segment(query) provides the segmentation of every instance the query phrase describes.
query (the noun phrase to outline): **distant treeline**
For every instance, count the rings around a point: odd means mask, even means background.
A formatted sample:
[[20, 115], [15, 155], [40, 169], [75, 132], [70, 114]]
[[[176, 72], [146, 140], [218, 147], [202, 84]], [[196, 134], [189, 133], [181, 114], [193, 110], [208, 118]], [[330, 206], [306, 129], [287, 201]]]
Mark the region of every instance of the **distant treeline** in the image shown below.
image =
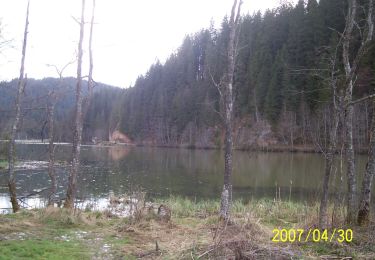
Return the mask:
[[[56, 95], [57, 101], [55, 109], [55, 137], [56, 141], [72, 142], [72, 136], [73, 115], [75, 102], [75, 92], [76, 79], [69, 77], [60, 82], [60, 79], [52, 78], [45, 78], [41, 80], [31, 79], [27, 80], [25, 91], [25, 95], [22, 101], [22, 113], [23, 115], [18, 135], [18, 139], [40, 139], [47, 138], [48, 134], [47, 119], [47, 105], [49, 92], [54, 91]], [[9, 82], [0, 82], [0, 139], [8, 139], [11, 125], [11, 120], [15, 112], [14, 105], [17, 87], [17, 78]], [[118, 99], [123, 90], [119, 88], [114, 87], [101, 83], [97, 83], [94, 89], [94, 101], [92, 103], [92, 111], [97, 114], [97, 119], [102, 115], [94, 109], [106, 109], [106, 114], [111, 112], [114, 100]], [[87, 81], [83, 81], [83, 95], [87, 97]], [[84, 128], [88, 129], [92, 128], [92, 122], [86, 122]], [[106, 106], [102, 103], [98, 104], [96, 100], [105, 100], [110, 105]], [[108, 120], [103, 120], [103, 128], [108, 122]], [[91, 114], [87, 109], [85, 114]], [[106, 136], [108, 139], [108, 132]]]

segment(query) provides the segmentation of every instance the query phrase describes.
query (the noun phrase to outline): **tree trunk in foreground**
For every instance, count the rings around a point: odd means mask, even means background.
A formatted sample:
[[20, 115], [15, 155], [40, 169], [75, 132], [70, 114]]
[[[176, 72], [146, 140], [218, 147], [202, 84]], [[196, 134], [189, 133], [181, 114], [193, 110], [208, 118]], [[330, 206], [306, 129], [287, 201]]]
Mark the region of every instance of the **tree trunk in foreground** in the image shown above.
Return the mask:
[[[369, 223], [370, 211], [371, 190], [373, 178], [375, 170], [375, 110], [374, 108], [372, 118], [372, 125], [370, 141], [368, 152], [368, 160], [364, 177], [362, 184], [361, 198], [360, 200], [358, 216], [357, 220], [359, 225], [365, 225]], [[375, 99], [373, 102], [375, 108]]]
[[[353, 107], [351, 104], [345, 111], [345, 145], [347, 165], [347, 180], [348, 184], [347, 205], [347, 223], [355, 223], [356, 214], [357, 208], [357, 200], [356, 202], [357, 194], [357, 184], [355, 170], [355, 157], [353, 145]], [[351, 103], [351, 98], [350, 101]]]
[[356, 187], [355, 164], [353, 145], [353, 106], [349, 104], [352, 102], [353, 85], [353, 81], [351, 77], [352, 72], [352, 68], [350, 60], [350, 44], [355, 23], [356, 14], [357, 8], [357, 4], [356, 0], [349, 0], [348, 9], [348, 13], [346, 17], [346, 25], [345, 30], [343, 36], [343, 64], [345, 69], [345, 73], [346, 79], [344, 104], [345, 104], [344, 118], [345, 136], [345, 149], [347, 164], [347, 181], [348, 185], [347, 202], [347, 219], [348, 223], [352, 223], [355, 218], [356, 206]]
[[95, 0], [92, 0], [92, 13], [90, 25], [89, 44], [89, 66], [88, 85], [88, 89], [89, 95], [88, 93], [87, 109], [89, 109], [89, 106], [92, 98], [94, 85], [93, 76], [93, 63], [92, 44], [93, 30], [94, 24], [95, 4]]
[[[368, 153], [368, 161], [364, 178], [362, 184], [362, 188], [358, 216], [357, 220], [359, 225], [366, 225], [369, 221], [370, 211], [371, 189], [373, 177], [375, 170], [375, 110], [374, 108], [372, 118], [372, 125], [370, 141]], [[372, 40], [374, 27], [374, 23], [372, 15], [373, 11], [373, 0], [369, 0], [369, 9], [367, 19], [368, 28], [368, 32], [367, 41]], [[373, 99], [373, 107], [375, 107], [375, 99]]]
[[[354, 83], [356, 78], [358, 69], [361, 61], [364, 56], [368, 51], [371, 42], [373, 37], [374, 23], [372, 16], [373, 8], [373, 0], [368, 0], [368, 8], [366, 20], [367, 22], [366, 35], [362, 40], [360, 47], [354, 52], [350, 48], [350, 44], [353, 39], [353, 30], [357, 24], [355, 20], [357, 13], [357, 0], [349, 0], [348, 7], [348, 13], [346, 19], [346, 23], [345, 30], [342, 37], [343, 51], [343, 63], [345, 70], [345, 96], [344, 100], [345, 112], [345, 146], [347, 165], [348, 192], [347, 199], [347, 223], [355, 223], [357, 215], [357, 202], [356, 198], [357, 196], [355, 166], [355, 155], [353, 145], [353, 104], [352, 100]], [[350, 57], [353, 57], [351, 62]]]
[[82, 137], [82, 92], [82, 78], [81, 74], [82, 60], [83, 52], [82, 47], [84, 32], [84, 18], [85, 0], [82, 0], [82, 5], [80, 27], [80, 36], [78, 46], [77, 76], [76, 93], [75, 119], [74, 128], [73, 144], [72, 153], [72, 161], [71, 170], [69, 175], [67, 193], [66, 200], [63, 207], [72, 209], [74, 206], [74, 201], [76, 193], [76, 188], [77, 176], [79, 168], [80, 162], [80, 152]]
[[54, 118], [55, 98], [55, 94], [53, 93], [49, 93], [48, 109], [48, 120], [49, 142], [49, 148], [48, 146], [49, 155], [48, 174], [51, 180], [51, 186], [49, 195], [48, 200], [48, 205], [53, 205], [54, 201], [54, 197], [57, 189], [56, 179], [54, 165], [55, 158], [54, 153], [55, 146], [54, 143]]
[[334, 162], [337, 140], [337, 132], [339, 121], [339, 113], [338, 108], [334, 108], [334, 113], [333, 124], [330, 130], [329, 137], [329, 146], [327, 151], [325, 155], [325, 173], [323, 181], [323, 185], [322, 194], [319, 213], [319, 224], [320, 228], [324, 229], [328, 229], [328, 206], [329, 184], [329, 180], [334, 168]]
[[88, 84], [88, 92], [87, 96], [84, 101], [83, 116], [85, 116], [90, 108], [90, 104], [92, 99], [94, 87], [93, 72], [93, 59], [92, 46], [93, 30], [94, 26], [95, 10], [95, 0], [92, 0], [92, 9], [90, 26], [89, 37], [89, 63]]
[[222, 79], [224, 98], [223, 96], [224, 103], [225, 115], [224, 119], [225, 129], [225, 161], [224, 184], [221, 200], [220, 217], [225, 220], [229, 219], [232, 200], [232, 185], [231, 181], [232, 171], [233, 144], [232, 137], [232, 128], [233, 106], [233, 81], [236, 53], [236, 45], [238, 34], [238, 27], [240, 15], [240, 11], [242, 0], [237, 6], [237, 0], [235, 0], [233, 5], [229, 22], [229, 34], [227, 54], [228, 61], [227, 70]]
[[15, 142], [17, 134], [20, 119], [21, 115], [21, 100], [23, 96], [24, 92], [25, 85], [24, 70], [24, 66], [26, 53], [27, 39], [28, 29], [29, 19], [28, 21], [29, 13], [29, 3], [28, 1], [26, 16], [26, 20], [24, 33], [24, 37], [22, 51], [22, 57], [21, 61], [20, 74], [18, 82], [18, 90], [16, 98], [16, 113], [14, 121], [12, 127], [8, 155], [8, 162], [9, 166], [8, 167], [9, 177], [8, 184], [13, 212], [17, 212], [20, 208], [17, 200], [16, 191], [16, 186], [14, 172], [16, 151], [15, 150]]

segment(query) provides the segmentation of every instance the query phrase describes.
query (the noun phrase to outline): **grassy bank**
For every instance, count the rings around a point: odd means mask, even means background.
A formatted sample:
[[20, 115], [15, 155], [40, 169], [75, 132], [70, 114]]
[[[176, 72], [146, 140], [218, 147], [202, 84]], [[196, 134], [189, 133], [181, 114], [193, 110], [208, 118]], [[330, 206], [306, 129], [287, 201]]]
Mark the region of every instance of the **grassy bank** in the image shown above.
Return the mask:
[[352, 228], [354, 236], [352, 243], [324, 242], [311, 242], [279, 243], [271, 242], [274, 228], [301, 228], [307, 230], [315, 227], [318, 208], [315, 204], [311, 205], [289, 202], [276, 202], [268, 200], [260, 200], [247, 203], [235, 201], [233, 205], [233, 216], [230, 223], [223, 222], [217, 216], [219, 201], [201, 201], [197, 202], [177, 197], [156, 201], [153, 205], [166, 205], [171, 211], [171, 219], [167, 221], [148, 209], [141, 209], [133, 218], [119, 218], [108, 212], [84, 212], [80, 211], [70, 212], [63, 209], [51, 208], [35, 210], [0, 216], [0, 259], [104, 259], [135, 259], [139, 258], [150, 259], [227, 259], [235, 256], [250, 259], [338, 259], [333, 257], [351, 257], [359, 259], [375, 259], [374, 224], [367, 228], [349, 227], [343, 226], [342, 211], [336, 213], [334, 228]]

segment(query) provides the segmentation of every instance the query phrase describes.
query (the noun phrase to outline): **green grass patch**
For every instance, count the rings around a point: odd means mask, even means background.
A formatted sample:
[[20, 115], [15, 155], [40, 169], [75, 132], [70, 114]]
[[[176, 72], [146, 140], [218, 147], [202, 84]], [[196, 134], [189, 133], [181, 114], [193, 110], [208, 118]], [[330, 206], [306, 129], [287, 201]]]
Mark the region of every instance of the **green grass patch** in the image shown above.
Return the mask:
[[171, 196], [168, 198], [156, 201], [159, 204], [166, 204], [171, 210], [174, 217], [194, 217], [198, 215], [208, 215], [217, 214], [221, 203], [217, 200], [204, 200], [194, 201], [188, 198], [179, 197], [175, 196]]
[[129, 237], [119, 237], [113, 234], [104, 238], [104, 242], [105, 242], [112, 245], [112, 246], [119, 247], [126, 244], [129, 244], [131, 241]]
[[0, 159], [0, 169], [7, 169], [8, 167], [8, 161], [3, 159]]
[[261, 219], [262, 223], [273, 226], [273, 227], [282, 225], [285, 228], [294, 226], [296, 224], [306, 224], [306, 222], [311, 220], [317, 213], [318, 206], [317, 204], [309, 205], [302, 203], [287, 201], [260, 200], [259, 200], [255, 201], [248, 202], [249, 211], [252, 215], [256, 217]]
[[[266, 225], [275, 227], [281, 225], [284, 227], [291, 227], [298, 223], [304, 223], [309, 220], [318, 212], [318, 204], [308, 205], [300, 202], [284, 201], [276, 201], [267, 199], [253, 200], [246, 203], [240, 199], [233, 201], [231, 212], [233, 216], [241, 218], [248, 216], [258, 218]], [[171, 197], [156, 201], [159, 204], [165, 204], [171, 209], [173, 218], [200, 217], [205, 217], [215, 216], [218, 214], [220, 207], [220, 200], [204, 200], [194, 201], [188, 198], [171, 196]]]
[[0, 241], [0, 260], [11, 259], [90, 259], [90, 255], [88, 250], [81, 243], [73, 241], [61, 241], [41, 240], [32, 239], [28, 240], [16, 240]]

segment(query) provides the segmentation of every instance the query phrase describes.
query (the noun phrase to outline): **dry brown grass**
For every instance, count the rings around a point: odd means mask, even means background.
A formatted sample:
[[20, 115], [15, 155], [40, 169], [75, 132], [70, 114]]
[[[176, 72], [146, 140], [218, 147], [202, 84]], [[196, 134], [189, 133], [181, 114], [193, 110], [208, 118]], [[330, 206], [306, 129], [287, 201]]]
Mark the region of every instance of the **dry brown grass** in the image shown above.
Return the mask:
[[205, 218], [188, 217], [180, 218], [176, 218], [167, 223], [156, 219], [151, 219], [140, 221], [135, 224], [123, 224], [119, 226], [118, 232], [125, 234], [133, 239], [131, 243], [123, 246], [123, 252], [129, 253], [138, 258], [149, 259], [228, 259], [238, 257], [242, 257], [242, 259], [261, 259], [258, 257], [274, 256], [283, 259], [283, 257], [290, 257], [296, 254], [293, 250], [288, 247], [279, 247], [271, 244], [272, 231], [268, 228], [262, 225], [255, 219], [250, 217], [246, 218], [233, 218], [230, 224], [219, 220], [217, 216], [210, 216]]
[[[168, 257], [175, 259], [183, 257], [184, 253], [189, 251], [189, 255], [192, 248], [193, 249], [208, 244], [212, 239], [208, 226], [203, 223], [197, 223], [195, 219], [185, 219], [183, 223], [177, 223], [173, 221], [167, 222], [154, 219], [148, 219], [150, 220], [140, 221], [133, 225], [129, 225], [119, 226], [121, 227], [117, 230], [124, 233], [132, 239], [132, 243], [128, 244], [123, 247], [124, 252], [131, 252], [132, 255], [139, 257], [147, 257], [151, 256], [155, 259], [163, 259], [164, 257]], [[158, 245], [158, 252], [156, 252], [156, 242]]]
[[366, 228], [345, 226], [341, 215], [336, 218], [334, 224], [336, 228], [352, 228], [354, 236], [353, 243], [275, 243], [271, 241], [273, 228], [300, 228], [307, 229], [316, 227], [317, 219], [317, 205], [302, 205], [287, 202], [261, 201], [245, 204], [238, 202], [234, 203], [231, 223], [222, 222], [217, 215], [217, 203], [202, 202], [196, 203], [174, 198], [171, 202], [166, 201], [162, 203], [170, 208], [172, 217], [170, 221], [160, 218], [157, 213], [158, 204], [152, 204], [152, 211], [149, 204], [140, 209], [134, 218], [119, 218], [106, 212], [93, 212], [71, 211], [55, 208], [50, 208], [34, 211], [26, 211], [0, 218], [0, 233], [17, 232], [31, 230], [38, 234], [49, 232], [53, 229], [61, 228], [63, 233], [67, 231], [86, 230], [91, 234], [91, 240], [95, 241], [100, 238], [107, 243], [115, 243], [114, 249], [119, 258], [132, 256], [136, 258], [147, 259], [287, 259], [295, 258], [300, 259], [331, 259], [348, 256], [360, 259], [375, 259], [375, 222]]

